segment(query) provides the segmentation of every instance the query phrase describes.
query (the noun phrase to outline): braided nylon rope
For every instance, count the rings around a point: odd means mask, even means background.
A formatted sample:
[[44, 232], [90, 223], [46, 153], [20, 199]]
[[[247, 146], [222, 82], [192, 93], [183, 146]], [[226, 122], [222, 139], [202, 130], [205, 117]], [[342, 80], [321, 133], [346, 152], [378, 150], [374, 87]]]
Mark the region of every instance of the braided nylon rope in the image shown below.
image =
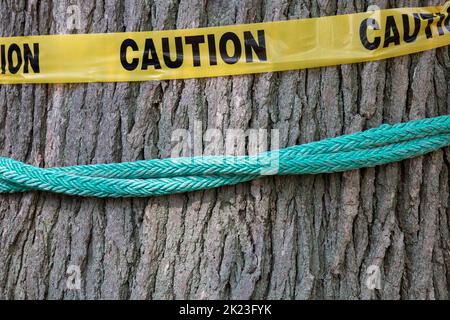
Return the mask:
[[206, 156], [186, 158], [174, 158], [121, 163], [86, 165], [44, 169], [31, 166], [8, 158], [0, 157], [0, 193], [22, 192], [32, 190], [42, 190], [73, 195], [103, 197], [142, 197], [171, 194], [230, 185], [252, 180], [265, 175], [313, 174], [337, 172], [385, 164], [425, 154], [443, 147], [450, 145], [450, 115], [391, 125], [384, 124], [380, 127], [352, 134], [263, 153], [253, 156]]

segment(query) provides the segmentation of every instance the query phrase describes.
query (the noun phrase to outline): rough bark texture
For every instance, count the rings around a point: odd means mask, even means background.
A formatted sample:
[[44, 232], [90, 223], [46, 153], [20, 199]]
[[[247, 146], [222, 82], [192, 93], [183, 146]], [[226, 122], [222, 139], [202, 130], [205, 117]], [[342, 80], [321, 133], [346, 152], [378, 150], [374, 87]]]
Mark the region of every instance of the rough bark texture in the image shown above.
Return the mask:
[[[237, 186], [164, 197], [118, 200], [69, 197], [40, 192], [0, 196], [0, 298], [55, 299], [115, 298], [126, 299], [234, 298], [313, 299], [398, 299], [402, 298], [448, 299], [450, 294], [450, 225], [449, 190], [450, 148], [419, 158], [385, 166], [343, 173], [309, 176], [270, 177]], [[93, 163], [104, 163], [166, 157], [171, 153], [171, 137], [173, 130], [182, 128], [190, 130], [200, 121], [204, 129], [280, 129], [280, 147], [322, 139], [380, 125], [450, 113], [450, 51], [448, 47], [386, 61], [279, 73], [180, 81], [60, 85], [1, 85], [0, 90], [0, 154], [43, 167]], [[171, 29], [302, 18], [365, 11], [369, 4], [376, 4], [383, 8], [440, 4], [444, 1], [405, 1], [261, 0], [231, 1], [227, 0], [99, 1], [79, 1], [82, 33]], [[67, 7], [74, 1], [1, 0], [0, 5], [0, 32], [1, 36], [70, 33], [66, 27]], [[70, 265], [81, 266], [81, 290], [68, 289], [66, 271]], [[372, 264], [381, 269], [381, 289], [369, 290], [366, 285], [367, 269]]]

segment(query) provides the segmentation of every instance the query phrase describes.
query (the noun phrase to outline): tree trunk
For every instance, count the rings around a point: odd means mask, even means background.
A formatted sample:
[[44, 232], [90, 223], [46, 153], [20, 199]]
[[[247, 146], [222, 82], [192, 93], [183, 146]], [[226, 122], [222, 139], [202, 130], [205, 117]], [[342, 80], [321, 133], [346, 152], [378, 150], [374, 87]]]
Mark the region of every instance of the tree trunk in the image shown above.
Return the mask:
[[[53, 299], [193, 299], [267, 299], [448, 299], [450, 294], [450, 226], [449, 189], [450, 149], [446, 148], [428, 155], [394, 164], [336, 174], [267, 177], [235, 186], [170, 196], [138, 199], [100, 199], [73, 197], [41, 192], [0, 195], [0, 298]], [[450, 113], [450, 49], [446, 47], [418, 54], [376, 62], [287, 72], [178, 81], [39, 85], [1, 85], [0, 90], [0, 154], [41, 167], [96, 163], [106, 163], [168, 157], [172, 155], [174, 130], [187, 129], [192, 135], [200, 123], [201, 131], [218, 128], [225, 138], [228, 129], [279, 129], [279, 148], [336, 136], [377, 126]], [[314, 17], [365, 11], [369, 4], [390, 7], [437, 5], [443, 1], [408, 1], [258, 0], [236, 1], [202, 0], [160, 1], [60, 1], [15, 0], [0, 2], [0, 34], [4, 36], [72, 33], [96, 33], [187, 28]], [[75, 4], [80, 7], [81, 29], [73, 31], [67, 29], [68, 7]], [[75, 288], [70, 285], [72, 271], [80, 275], [81, 285]], [[380, 281], [374, 288], [369, 285], [379, 271]]]

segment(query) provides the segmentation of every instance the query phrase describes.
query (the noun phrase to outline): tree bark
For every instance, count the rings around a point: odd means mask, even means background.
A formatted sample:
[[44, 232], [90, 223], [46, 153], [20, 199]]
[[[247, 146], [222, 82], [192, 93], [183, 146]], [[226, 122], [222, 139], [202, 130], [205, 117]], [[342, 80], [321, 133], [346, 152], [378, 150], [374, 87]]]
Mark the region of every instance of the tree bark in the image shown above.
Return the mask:
[[[450, 294], [450, 226], [449, 189], [450, 149], [446, 148], [428, 155], [394, 164], [336, 174], [268, 177], [235, 186], [170, 196], [139, 199], [102, 199], [71, 197], [41, 192], [0, 195], [0, 299], [51, 299], [220, 299], [448, 299]], [[29, 85], [1, 85], [0, 90], [0, 154], [41, 167], [114, 162], [169, 157], [172, 149], [171, 138], [174, 129], [186, 129], [192, 133], [199, 122], [203, 131], [216, 128], [225, 135], [227, 129], [279, 129], [281, 148], [378, 126], [382, 123], [394, 123], [450, 113], [450, 49], [444, 48], [383, 61], [287, 72], [202, 79], [132, 83]], [[204, 0], [158, 1], [62, 1], [13, 0], [0, 2], [0, 36], [70, 33], [96, 33], [187, 28], [315, 17], [365, 11], [369, 4], [390, 7], [437, 5], [443, 1], [407, 1], [257, 0], [235, 1]], [[74, 4], [81, 8], [81, 30], [67, 30], [67, 7]], [[69, 266], [80, 267], [81, 287], [75, 290], [67, 286]], [[367, 287], [370, 265], [380, 269], [382, 287], [372, 290]]]

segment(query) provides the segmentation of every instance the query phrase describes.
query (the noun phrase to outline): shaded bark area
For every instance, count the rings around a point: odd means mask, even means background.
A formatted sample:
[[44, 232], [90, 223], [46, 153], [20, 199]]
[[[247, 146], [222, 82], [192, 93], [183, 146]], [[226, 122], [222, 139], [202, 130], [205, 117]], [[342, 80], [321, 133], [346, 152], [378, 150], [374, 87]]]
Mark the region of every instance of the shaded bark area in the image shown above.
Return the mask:
[[[450, 294], [450, 226], [449, 189], [450, 149], [446, 148], [423, 157], [384, 166], [336, 174], [305, 176], [268, 177], [236, 186], [164, 197], [141, 199], [100, 199], [69, 197], [40, 192], [0, 196], [0, 298], [55, 299], [131, 298], [136, 299], [227, 298], [288, 299], [448, 299]], [[172, 132], [176, 129], [193, 130], [198, 122], [204, 130], [213, 128], [225, 133], [227, 129], [280, 129], [280, 148], [378, 126], [450, 113], [450, 49], [446, 47], [418, 54], [377, 62], [278, 73], [181, 81], [56, 85], [0, 85], [0, 155], [44, 167], [170, 157]], [[79, 3], [81, 10], [81, 33], [174, 29], [313, 17], [365, 11], [369, 4], [378, 4], [381, 8], [438, 4], [443, 1], [406, 1], [258, 0], [236, 1], [203, 0], [159, 1], [74, 1], [0, 0], [0, 36], [66, 33], [67, 6]], [[370, 291], [366, 285], [368, 266], [380, 267], [382, 288]], [[70, 265], [80, 266], [81, 290], [67, 289], [67, 270]]]

